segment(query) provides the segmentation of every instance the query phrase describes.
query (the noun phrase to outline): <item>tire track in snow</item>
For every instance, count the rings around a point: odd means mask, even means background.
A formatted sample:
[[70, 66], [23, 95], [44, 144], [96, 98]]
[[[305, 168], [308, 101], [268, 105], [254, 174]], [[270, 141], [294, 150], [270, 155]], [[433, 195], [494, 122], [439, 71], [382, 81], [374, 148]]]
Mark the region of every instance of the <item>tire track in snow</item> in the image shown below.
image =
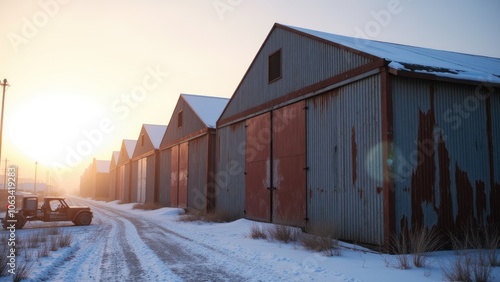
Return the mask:
[[[143, 243], [135, 227], [127, 220], [117, 216], [115, 212], [93, 204], [89, 204], [92, 206], [92, 210], [105, 217], [107, 217], [110, 222], [114, 222], [118, 228], [117, 236], [111, 236], [107, 235], [108, 241], [112, 240], [114, 245], [109, 248], [115, 249], [114, 254], [117, 254], [116, 247], [121, 250], [129, 275], [124, 277], [117, 277], [113, 274], [120, 270], [118, 266], [107, 269], [101, 269], [107, 279], [102, 279], [102, 281], [108, 281], [110, 280], [121, 281], [125, 280], [140, 281], [146, 280], [151, 281], [173, 281], [180, 280], [165, 266], [161, 267], [163, 263], [155, 257], [151, 257], [152, 251], [147, 245]], [[109, 260], [109, 256], [105, 259]]]
[[[247, 281], [252, 280], [251, 275], [245, 277], [246, 272], [251, 273], [250, 269], [255, 267], [267, 273], [274, 273], [273, 268], [266, 266], [250, 266], [247, 262], [243, 261], [238, 257], [230, 256], [226, 253], [211, 246], [194, 240], [162, 226], [146, 218], [142, 218], [138, 219], [131, 214], [108, 207], [94, 203], [86, 203], [101, 210], [103, 209], [118, 216], [123, 219], [129, 221], [137, 232], [139, 236], [150, 249], [160, 259], [176, 274], [184, 280], [191, 281]], [[225, 270], [225, 263], [240, 264], [239, 273], [230, 273]], [[206, 255], [207, 252], [215, 254]], [[200, 249], [203, 249], [203, 255]]]

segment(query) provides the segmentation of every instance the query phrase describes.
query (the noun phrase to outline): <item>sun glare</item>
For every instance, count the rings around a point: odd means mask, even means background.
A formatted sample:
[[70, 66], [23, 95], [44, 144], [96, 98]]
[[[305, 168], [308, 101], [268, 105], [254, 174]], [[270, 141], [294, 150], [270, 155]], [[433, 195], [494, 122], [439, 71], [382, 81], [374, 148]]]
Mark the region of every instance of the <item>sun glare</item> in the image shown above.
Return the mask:
[[29, 157], [43, 164], [49, 164], [62, 158], [65, 146], [73, 144], [81, 134], [81, 130], [92, 120], [89, 116], [95, 115], [97, 111], [91, 103], [80, 97], [70, 97], [67, 95], [54, 94], [50, 95], [39, 95], [37, 99], [34, 99], [24, 103], [16, 109], [11, 110], [13, 113], [10, 120], [6, 120], [6, 136], [18, 149]]

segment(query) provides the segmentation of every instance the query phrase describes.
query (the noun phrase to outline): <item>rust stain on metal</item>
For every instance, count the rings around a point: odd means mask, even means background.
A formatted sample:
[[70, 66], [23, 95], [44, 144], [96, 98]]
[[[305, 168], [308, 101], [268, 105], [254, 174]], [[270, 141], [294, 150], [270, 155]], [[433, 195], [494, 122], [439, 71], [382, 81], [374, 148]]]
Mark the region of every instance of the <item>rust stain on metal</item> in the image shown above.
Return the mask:
[[363, 197], [363, 189], [361, 188], [358, 189], [359, 198], [362, 199]]
[[440, 133], [438, 145], [439, 174], [440, 176], [439, 182], [440, 196], [440, 203], [438, 211], [438, 227], [443, 229], [450, 229], [454, 226], [453, 211], [452, 200], [451, 187], [450, 164], [450, 159], [448, 149], [447, 149], [443, 139], [442, 133]]
[[486, 209], [486, 203], [487, 199], [486, 198], [485, 188], [485, 184], [483, 181], [479, 180], [477, 181], [476, 182], [476, 210], [478, 222], [482, 224], [484, 223], [483, 216]]
[[458, 164], [455, 164], [455, 175], [457, 195], [458, 213], [456, 219], [456, 226], [465, 226], [465, 224], [470, 223], [469, 220], [472, 220], [472, 223], [475, 223], [474, 217], [473, 204], [473, 189], [466, 172], [461, 170], [458, 166]]
[[412, 174], [411, 185], [412, 217], [411, 219], [412, 227], [419, 227], [423, 226], [423, 219], [424, 215], [421, 206], [422, 203], [435, 203], [434, 188], [434, 184], [436, 178], [434, 156], [435, 158], [434, 139], [434, 127], [435, 123], [434, 100], [434, 90], [431, 85], [430, 92], [430, 109], [425, 113], [419, 110], [419, 115], [417, 147], [418, 156], [417, 157], [418, 164], [415, 171]]
[[352, 180], [353, 186], [356, 185], [357, 175], [357, 146], [355, 136], [355, 129], [353, 125], [351, 132], [351, 138], [352, 158]]
[[377, 187], [376, 189], [376, 193], [379, 194], [383, 192], [383, 188], [381, 187]]

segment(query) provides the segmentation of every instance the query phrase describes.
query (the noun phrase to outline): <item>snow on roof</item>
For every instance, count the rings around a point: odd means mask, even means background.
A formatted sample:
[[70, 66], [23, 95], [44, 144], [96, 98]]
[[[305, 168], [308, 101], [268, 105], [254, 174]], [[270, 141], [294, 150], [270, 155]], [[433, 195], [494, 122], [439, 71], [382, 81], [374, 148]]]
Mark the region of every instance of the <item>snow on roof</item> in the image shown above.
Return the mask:
[[191, 107], [202, 121], [204, 122], [207, 127], [216, 128], [216, 123], [222, 112], [227, 104], [229, 100], [228, 98], [214, 97], [196, 95], [188, 94], [180, 94]]
[[164, 135], [167, 128], [167, 126], [163, 125], [162, 125], [143, 124], [145, 125], [143, 125], [155, 149], [159, 149], [162, 140]]
[[430, 74], [442, 77], [488, 83], [500, 83], [500, 58], [496, 58], [425, 48], [370, 40], [344, 36], [290, 26], [286, 27], [335, 43], [367, 53], [384, 59], [389, 62], [389, 67], [396, 70], [408, 71], [418, 73]]
[[104, 160], [96, 160], [96, 168], [98, 173], [108, 173], [110, 168], [110, 162], [112, 161]]
[[138, 140], [134, 140], [124, 139], [123, 141], [125, 145], [125, 148], [127, 152], [129, 158], [130, 160], [133, 156], [133, 155], [137, 141]]

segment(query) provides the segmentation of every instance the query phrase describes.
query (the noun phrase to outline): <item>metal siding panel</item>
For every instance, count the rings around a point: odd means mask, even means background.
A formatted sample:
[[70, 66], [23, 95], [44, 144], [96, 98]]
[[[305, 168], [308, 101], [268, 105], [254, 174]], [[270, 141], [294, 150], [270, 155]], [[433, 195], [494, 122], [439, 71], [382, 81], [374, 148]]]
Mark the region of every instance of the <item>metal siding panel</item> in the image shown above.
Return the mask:
[[[221, 118], [226, 118], [263, 103], [283, 96], [292, 92], [363, 65], [369, 63], [369, 59], [319, 41], [315, 40], [278, 28], [273, 31], [263, 46], [233, 96]], [[282, 78], [268, 85], [268, 56], [281, 48], [282, 52]]]
[[179, 164], [178, 172], [179, 170], [178, 185], [178, 206], [183, 208], [187, 208], [188, 194], [188, 176], [189, 178], [188, 171], [188, 153], [189, 149], [188, 142], [179, 144], [179, 161], [178, 166]]
[[155, 160], [155, 156], [154, 154], [147, 157], [146, 181], [146, 202], [150, 203], [154, 203], [155, 201], [155, 167], [156, 165]]
[[189, 141], [189, 155], [188, 166], [189, 164], [188, 173], [189, 176], [188, 181], [188, 209], [192, 209], [205, 212], [207, 208], [207, 150], [208, 134], [203, 136]]
[[271, 116], [269, 112], [250, 119], [246, 120], [246, 133], [245, 186], [245, 217], [251, 219], [262, 221], [271, 221], [271, 207], [270, 202], [271, 198], [270, 191], [272, 185], [270, 182], [271, 130]]
[[305, 102], [303, 101], [273, 111], [273, 154], [273, 222], [282, 224], [305, 227], [306, 223], [306, 171], [305, 120]]
[[500, 222], [500, 151], [500, 89], [496, 88], [488, 101], [489, 103], [489, 118], [491, 122], [490, 139], [491, 144], [490, 159], [490, 169], [491, 189], [489, 203], [490, 213], [488, 221], [491, 225]]
[[131, 164], [131, 173], [130, 192], [130, 202], [137, 202], [137, 191], [138, 171], [138, 162], [136, 161], [132, 161]]
[[178, 199], [179, 191], [179, 146], [177, 145], [171, 148], [171, 163], [170, 182], [171, 180], [170, 189], [170, 206], [174, 207], [178, 207], [179, 203]]
[[211, 177], [215, 184], [215, 212], [226, 216], [235, 219], [244, 217], [245, 193], [245, 150], [246, 138], [245, 121], [232, 125], [217, 129], [217, 173]]
[[485, 223], [490, 207], [486, 199], [490, 196], [490, 174], [486, 102], [476, 95], [476, 86], [403, 78], [393, 79], [395, 135], [394, 141], [395, 155], [396, 228], [398, 232], [414, 226], [436, 226], [444, 231], [466, 223], [470, 216], [480, 223]]
[[313, 230], [320, 228], [338, 229], [339, 237], [350, 240], [374, 244], [383, 244], [383, 185], [381, 127], [381, 110], [380, 75], [375, 75], [339, 88], [308, 100], [307, 123], [307, 161], [309, 169], [307, 178], [308, 196], [308, 227]]
[[170, 206], [170, 184], [171, 162], [171, 149], [167, 149], [160, 152], [160, 174], [159, 201], [160, 205], [166, 206]]

